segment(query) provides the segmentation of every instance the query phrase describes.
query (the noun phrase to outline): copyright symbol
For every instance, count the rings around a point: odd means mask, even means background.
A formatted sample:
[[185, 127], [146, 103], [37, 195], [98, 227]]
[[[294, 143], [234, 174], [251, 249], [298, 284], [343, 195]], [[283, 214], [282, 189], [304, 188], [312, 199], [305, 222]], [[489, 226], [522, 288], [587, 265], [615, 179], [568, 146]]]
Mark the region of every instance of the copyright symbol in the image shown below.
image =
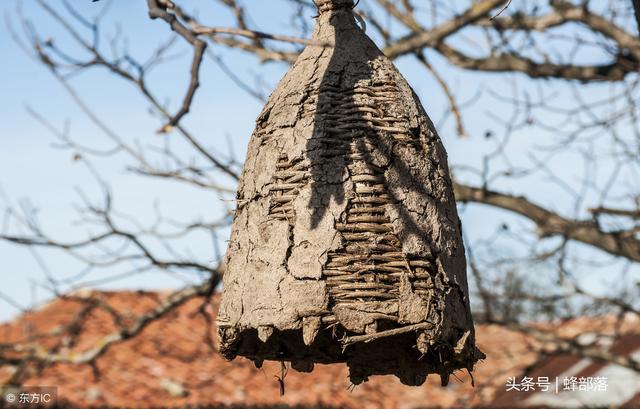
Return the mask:
[[15, 394], [9, 393], [5, 396], [5, 398], [8, 403], [12, 403], [15, 402], [16, 398]]

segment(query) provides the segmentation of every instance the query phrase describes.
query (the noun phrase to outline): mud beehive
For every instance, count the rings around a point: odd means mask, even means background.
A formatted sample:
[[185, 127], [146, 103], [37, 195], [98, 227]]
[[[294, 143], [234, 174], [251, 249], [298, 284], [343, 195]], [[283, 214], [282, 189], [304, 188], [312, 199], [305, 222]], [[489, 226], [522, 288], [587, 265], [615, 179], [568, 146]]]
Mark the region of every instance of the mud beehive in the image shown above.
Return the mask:
[[296, 370], [311, 371], [315, 363], [347, 362], [354, 385], [367, 380], [370, 375], [395, 374], [404, 384], [421, 385], [430, 373], [439, 374], [446, 385], [450, 374], [457, 369], [470, 370], [483, 355], [475, 346], [473, 324], [469, 306], [464, 249], [444, 147], [416, 95], [400, 73], [358, 26], [354, 18], [353, 0], [316, 0], [319, 12], [312, 40], [268, 100], [251, 138], [237, 197], [237, 208], [227, 254], [223, 297], [218, 319], [221, 352], [229, 359], [244, 355], [259, 365], [264, 360], [290, 361]]

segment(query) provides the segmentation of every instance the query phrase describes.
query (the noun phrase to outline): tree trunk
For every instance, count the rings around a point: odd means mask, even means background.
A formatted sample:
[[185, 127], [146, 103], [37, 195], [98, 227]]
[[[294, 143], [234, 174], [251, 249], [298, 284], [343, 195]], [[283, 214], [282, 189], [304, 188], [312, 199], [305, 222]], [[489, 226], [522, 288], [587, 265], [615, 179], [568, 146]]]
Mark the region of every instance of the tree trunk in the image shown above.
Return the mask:
[[354, 21], [353, 0], [317, 0], [319, 12], [313, 40], [280, 83], [258, 119], [249, 147], [237, 199], [237, 208], [227, 255], [224, 293], [218, 319], [221, 351], [229, 360], [240, 354], [259, 364], [264, 360], [291, 361], [294, 368], [311, 371], [314, 363], [347, 362], [354, 385], [376, 374], [396, 374], [404, 384], [421, 385], [429, 373], [439, 373], [445, 385], [454, 369], [471, 369], [483, 355], [475, 346], [473, 324], [469, 306], [464, 249], [445, 150], [429, 118], [408, 83]]

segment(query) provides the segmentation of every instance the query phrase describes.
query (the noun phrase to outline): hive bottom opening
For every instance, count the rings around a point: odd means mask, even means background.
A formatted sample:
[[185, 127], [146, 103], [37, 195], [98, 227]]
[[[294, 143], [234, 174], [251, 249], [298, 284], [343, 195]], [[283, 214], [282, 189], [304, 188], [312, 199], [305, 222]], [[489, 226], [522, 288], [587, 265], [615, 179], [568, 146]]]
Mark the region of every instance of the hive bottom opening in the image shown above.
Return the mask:
[[[257, 329], [247, 329], [237, 334], [234, 341], [223, 348], [226, 359], [233, 359], [237, 356], [243, 356], [253, 361], [258, 368], [265, 360], [291, 363], [292, 368], [302, 372], [311, 372], [316, 364], [324, 364], [347, 363], [350, 381], [355, 385], [366, 382], [371, 375], [394, 375], [405, 385], [418, 386], [423, 384], [429, 374], [439, 374], [443, 387], [448, 383], [449, 377], [454, 371], [463, 369], [471, 371], [476, 360], [485, 356], [457, 356], [453, 347], [445, 344], [433, 346], [424, 354], [419, 351], [416, 345], [416, 332], [405, 333], [344, 346], [340, 341], [343, 337], [353, 335], [344, 330], [338, 330], [334, 327], [321, 329], [311, 345], [304, 345], [302, 331], [298, 329], [281, 331], [277, 330], [264, 342], [260, 340]], [[482, 354], [476, 350], [474, 354]]]

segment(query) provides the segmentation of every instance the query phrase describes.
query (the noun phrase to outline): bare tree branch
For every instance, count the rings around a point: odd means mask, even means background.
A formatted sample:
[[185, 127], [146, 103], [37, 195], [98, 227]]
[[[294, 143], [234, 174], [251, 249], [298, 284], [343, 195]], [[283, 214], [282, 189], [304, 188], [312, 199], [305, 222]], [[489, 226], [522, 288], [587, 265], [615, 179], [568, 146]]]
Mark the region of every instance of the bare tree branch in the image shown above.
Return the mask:
[[609, 233], [601, 231], [596, 223], [592, 221], [575, 221], [567, 219], [542, 207], [529, 202], [526, 198], [507, 195], [493, 191], [477, 188], [456, 183], [455, 188], [456, 199], [461, 202], [476, 202], [504, 209], [521, 215], [536, 223], [539, 237], [547, 237], [557, 235], [588, 244], [614, 255], [625, 257], [640, 263], [640, 241], [632, 237], [626, 237], [619, 233]]

